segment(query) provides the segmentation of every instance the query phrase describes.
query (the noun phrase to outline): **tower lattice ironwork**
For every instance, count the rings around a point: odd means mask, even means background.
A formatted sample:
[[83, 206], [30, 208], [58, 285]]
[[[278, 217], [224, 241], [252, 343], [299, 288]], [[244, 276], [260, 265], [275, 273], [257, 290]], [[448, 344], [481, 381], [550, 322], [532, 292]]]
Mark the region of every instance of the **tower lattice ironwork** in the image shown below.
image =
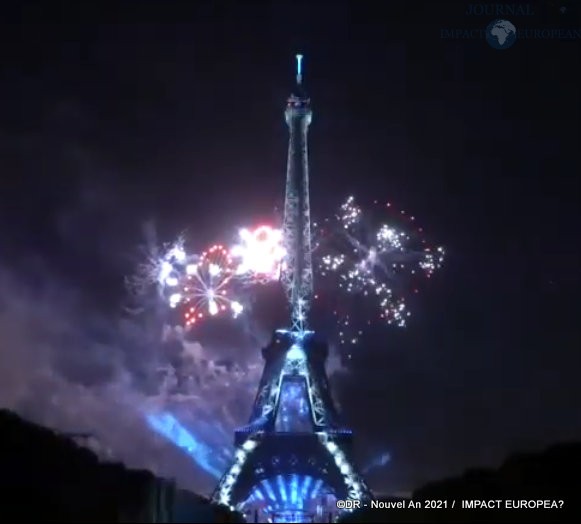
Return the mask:
[[331, 395], [325, 368], [328, 346], [314, 338], [314, 333], [306, 329], [313, 284], [311, 249], [307, 146], [307, 134], [312, 115], [310, 101], [305, 95], [302, 84], [301, 55], [297, 55], [297, 83], [295, 93], [288, 98], [285, 116], [290, 132], [286, 184], [284, 227], [284, 241], [287, 252], [282, 281], [287, 292], [291, 310], [291, 329], [276, 331], [270, 344], [262, 350], [265, 366], [248, 425], [236, 431], [234, 460], [220, 481], [213, 495], [214, 501], [254, 515], [255, 522], [325, 522], [338, 513], [333, 499], [351, 500], [353, 508], [370, 497], [370, 491], [353, 464], [351, 431], [341, 426]]
[[312, 117], [309, 98], [305, 95], [302, 84], [302, 55], [297, 55], [296, 93], [288, 98], [285, 119], [289, 128], [289, 142], [287, 166], [283, 232], [284, 246], [286, 251], [285, 266], [282, 271], [282, 282], [289, 300], [291, 311], [291, 331], [299, 333], [305, 331], [308, 312], [313, 292], [313, 276], [311, 242], [310, 209], [309, 195], [308, 130]]

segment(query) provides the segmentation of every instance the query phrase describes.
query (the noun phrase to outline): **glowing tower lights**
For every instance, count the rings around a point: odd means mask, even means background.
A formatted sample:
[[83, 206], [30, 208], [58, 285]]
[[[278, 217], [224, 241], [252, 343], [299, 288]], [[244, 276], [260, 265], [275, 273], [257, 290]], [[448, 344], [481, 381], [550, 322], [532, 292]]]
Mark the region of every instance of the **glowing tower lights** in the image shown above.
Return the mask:
[[[290, 95], [284, 116], [289, 129], [289, 141], [282, 243], [283, 249], [275, 250], [273, 233], [269, 230], [262, 230], [262, 246], [268, 256], [256, 259], [248, 253], [257, 253], [254, 235], [247, 231], [241, 232], [242, 246], [231, 253], [243, 260], [241, 273], [272, 273], [271, 261], [277, 262], [290, 307], [290, 329], [277, 331], [268, 347], [263, 350], [265, 365], [248, 425], [238, 430], [235, 437], [237, 449], [233, 463], [223, 476], [213, 495], [213, 501], [232, 507], [268, 522], [312, 522], [316, 510], [310, 500], [320, 501], [329, 495], [335, 499], [363, 500], [370, 498], [370, 491], [354, 466], [350, 456], [351, 432], [342, 427], [331, 397], [325, 366], [328, 350], [327, 344], [318, 343], [307, 328], [308, 314], [313, 296], [313, 266], [312, 259], [307, 134], [312, 115], [310, 104], [302, 89], [302, 55], [297, 55], [297, 90], [301, 95]], [[274, 251], [282, 257], [279, 267], [277, 257], [271, 256]], [[262, 266], [265, 258], [270, 263]]]

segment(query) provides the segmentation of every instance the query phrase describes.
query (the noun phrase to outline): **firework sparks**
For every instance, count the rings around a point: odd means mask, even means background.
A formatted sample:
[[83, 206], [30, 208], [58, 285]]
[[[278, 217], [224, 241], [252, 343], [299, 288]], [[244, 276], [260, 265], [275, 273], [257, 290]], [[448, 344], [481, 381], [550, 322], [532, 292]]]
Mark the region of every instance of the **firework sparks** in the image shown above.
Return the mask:
[[[382, 222], [378, 223], [367, 216], [372, 214], [358, 206], [351, 195], [340, 207], [338, 212], [333, 218], [325, 220], [325, 233], [320, 235], [316, 247], [316, 267], [323, 281], [342, 292], [337, 299], [341, 306], [334, 309], [339, 325], [339, 339], [341, 343], [356, 343], [363, 331], [355, 326], [361, 323], [354, 320], [354, 313], [369, 310], [350, 302], [361, 301], [374, 304], [373, 312], [362, 322], [368, 325], [377, 320], [401, 327], [405, 326], [410, 313], [406, 303], [406, 295], [415, 287], [410, 285], [414, 276], [431, 276], [443, 263], [444, 249], [427, 247], [421, 235], [422, 229], [415, 227], [415, 216], [407, 217], [404, 210], [399, 212], [400, 218], [407, 218], [408, 227]], [[389, 203], [383, 206], [383, 211], [392, 210]], [[384, 219], [384, 211], [379, 218]]]
[[265, 225], [251, 230], [242, 228], [239, 233], [240, 243], [231, 249], [231, 256], [237, 260], [236, 274], [256, 282], [265, 282], [275, 280], [279, 278], [282, 263], [285, 255], [285, 251], [282, 245], [282, 231]]
[[187, 255], [182, 243], [176, 243], [164, 256], [157, 265], [157, 280], [160, 286], [162, 294], [171, 308], [183, 307], [185, 309], [184, 318], [185, 327], [189, 327], [209, 316], [214, 316], [228, 312], [235, 318], [243, 312], [243, 305], [237, 300], [231, 298], [232, 291], [230, 284], [234, 275], [234, 265], [227, 249], [220, 245], [214, 245], [200, 255]]
[[214, 245], [200, 256], [199, 261], [186, 265], [186, 277], [182, 289], [183, 301], [186, 306], [185, 320], [186, 326], [190, 326], [207, 315], [213, 316], [230, 310], [235, 318], [242, 312], [243, 308], [239, 301], [229, 299], [228, 285], [233, 275], [234, 268], [227, 249], [219, 245]]
[[[349, 197], [334, 216], [323, 221], [322, 226], [313, 224], [314, 268], [317, 273], [315, 299], [322, 297], [325, 307], [335, 315], [338, 323], [338, 338], [341, 343], [357, 343], [365, 328], [375, 322], [404, 327], [410, 314], [407, 302], [410, 294], [418, 291], [417, 280], [421, 277], [430, 277], [443, 263], [445, 250], [428, 246], [414, 218], [403, 211], [397, 212], [390, 203], [363, 209], [355, 201], [354, 197]], [[229, 312], [235, 319], [244, 310], [241, 301], [233, 299], [234, 295], [251, 292], [256, 286], [277, 280], [284, 265], [285, 254], [282, 231], [271, 226], [264, 225], [251, 229], [240, 229], [238, 243], [230, 248], [220, 245], [214, 245], [200, 255], [187, 255], [182, 241], [175, 243], [157, 263], [155, 277], [169, 306], [184, 308], [184, 324], [189, 327], [204, 319]]]

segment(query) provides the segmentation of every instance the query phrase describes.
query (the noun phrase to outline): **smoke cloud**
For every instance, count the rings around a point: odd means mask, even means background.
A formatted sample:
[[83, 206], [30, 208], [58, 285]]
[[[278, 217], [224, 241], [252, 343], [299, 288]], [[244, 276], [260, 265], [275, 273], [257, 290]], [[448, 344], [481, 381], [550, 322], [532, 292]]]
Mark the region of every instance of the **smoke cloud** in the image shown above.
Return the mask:
[[[72, 137], [75, 126], [88, 119], [78, 107], [63, 121], [63, 114], [51, 114], [45, 123], [52, 132], [22, 136], [6, 132], [1, 148], [12, 155], [16, 183], [0, 199], [25, 198], [26, 205], [4, 214], [9, 207], [0, 206], [0, 237], [3, 243], [0, 253], [0, 407], [16, 412], [27, 419], [67, 434], [92, 436], [78, 441], [93, 448], [103, 459], [123, 462], [127, 467], [147, 469], [160, 476], [174, 479], [183, 487], [208, 495], [231, 457], [234, 427], [246, 424], [262, 371], [261, 348], [268, 342], [273, 328], [280, 326], [262, 318], [262, 324], [252, 323], [249, 318], [206, 326], [192, 339], [168, 317], [154, 290], [142, 289], [138, 297], [128, 291], [124, 278], [152, 255], [163, 240], [168, 241], [186, 225], [182, 216], [176, 228], [155, 219], [143, 227], [141, 218], [156, 205], [139, 201], [137, 188], [113, 170], [105, 168]], [[44, 171], [47, 165], [59, 175], [40, 180], [35, 174]], [[338, 360], [331, 361], [331, 370], [341, 368]], [[165, 232], [158, 239], [154, 222]], [[254, 317], [265, 317], [257, 304]], [[33, 184], [36, 189], [32, 195], [27, 191]]]
[[158, 433], [148, 424], [148, 416], [170, 413], [201, 443], [227, 458], [235, 426], [243, 422], [260, 374], [259, 363], [242, 359], [239, 351], [236, 364], [220, 351], [207, 349], [197, 342], [187, 342], [179, 329], [166, 328], [157, 341], [151, 339], [139, 319], [107, 319], [83, 306], [79, 295], [47, 275], [43, 286], [32, 289], [16, 274], [4, 268], [0, 273], [0, 405], [38, 423], [65, 432], [91, 434], [99, 444], [99, 452], [107, 458], [119, 460], [131, 467], [148, 469], [159, 475], [176, 478], [179, 483], [206, 493], [214, 483], [197, 464], [195, 451], [186, 462], [174, 442]]

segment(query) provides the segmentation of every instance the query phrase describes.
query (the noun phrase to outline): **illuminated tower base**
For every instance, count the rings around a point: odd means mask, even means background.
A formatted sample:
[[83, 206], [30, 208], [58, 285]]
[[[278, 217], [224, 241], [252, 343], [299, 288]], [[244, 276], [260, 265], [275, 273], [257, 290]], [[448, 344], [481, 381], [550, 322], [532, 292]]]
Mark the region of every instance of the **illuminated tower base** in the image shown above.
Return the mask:
[[213, 496], [215, 502], [233, 507], [244, 513], [250, 522], [328, 522], [337, 518], [336, 499], [362, 501], [370, 498], [369, 489], [354, 467], [351, 456], [352, 432], [338, 425], [337, 416], [330, 394], [324, 366], [328, 351], [327, 346], [314, 340], [310, 331], [300, 336], [292, 333], [280, 331], [275, 333], [272, 342], [263, 351], [265, 367], [249, 424], [236, 432], [235, 440], [236, 448], [234, 462], [222, 478]]

